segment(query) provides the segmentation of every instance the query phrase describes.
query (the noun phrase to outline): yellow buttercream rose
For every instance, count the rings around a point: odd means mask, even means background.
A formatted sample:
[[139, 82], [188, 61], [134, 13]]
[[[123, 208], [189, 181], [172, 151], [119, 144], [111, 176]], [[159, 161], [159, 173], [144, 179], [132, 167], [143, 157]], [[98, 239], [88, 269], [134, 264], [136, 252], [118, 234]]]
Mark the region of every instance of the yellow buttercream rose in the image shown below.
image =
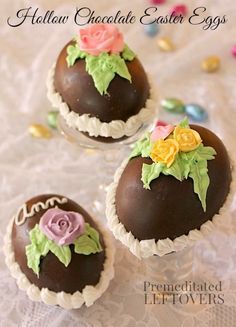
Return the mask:
[[188, 128], [183, 128], [179, 126], [176, 126], [174, 130], [174, 139], [178, 142], [180, 151], [184, 152], [188, 152], [193, 150], [197, 148], [200, 145], [202, 141], [200, 136], [198, 132], [192, 129]]
[[156, 142], [155, 143], [152, 149], [150, 157], [155, 162], [159, 162], [167, 165], [168, 169], [171, 166], [174, 161], [179, 150], [179, 145], [177, 141], [173, 139], [167, 139], [165, 140], [161, 139]]

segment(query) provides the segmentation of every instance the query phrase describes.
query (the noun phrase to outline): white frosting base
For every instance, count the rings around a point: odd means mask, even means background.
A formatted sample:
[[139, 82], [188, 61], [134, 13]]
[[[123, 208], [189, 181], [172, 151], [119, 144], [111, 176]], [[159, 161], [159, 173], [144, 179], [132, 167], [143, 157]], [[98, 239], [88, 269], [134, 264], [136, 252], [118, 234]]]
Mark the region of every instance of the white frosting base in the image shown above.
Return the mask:
[[29, 281], [26, 276], [21, 270], [19, 264], [15, 260], [14, 250], [13, 249], [11, 236], [14, 217], [13, 218], [8, 225], [6, 234], [4, 238], [4, 245], [5, 261], [13, 277], [15, 278], [20, 289], [26, 291], [30, 299], [34, 301], [41, 301], [49, 305], [58, 305], [65, 309], [75, 309], [79, 308], [84, 304], [88, 307], [90, 306], [105, 292], [109, 285], [110, 281], [114, 276], [114, 270], [113, 266], [114, 262], [114, 256], [115, 250], [110, 235], [101, 225], [101, 223], [95, 220], [100, 232], [102, 233], [104, 239], [106, 256], [104, 264], [104, 268], [101, 274], [100, 279], [98, 284], [94, 286], [88, 285], [80, 292], [78, 291], [72, 294], [64, 292], [53, 292], [46, 288], [40, 289]]
[[79, 115], [75, 112], [70, 110], [68, 106], [63, 100], [60, 94], [56, 92], [54, 87], [54, 83], [55, 63], [49, 71], [47, 81], [47, 96], [53, 107], [57, 108], [69, 127], [78, 130], [82, 132], [87, 132], [91, 136], [97, 137], [98, 136], [107, 137], [111, 137], [115, 139], [118, 139], [124, 136], [131, 136], [135, 134], [141, 126], [145, 123], [151, 122], [155, 115], [155, 109], [157, 100], [157, 96], [156, 91], [154, 88], [153, 83], [149, 76], [150, 92], [150, 98], [146, 102], [145, 107], [140, 110], [138, 114], [132, 116], [125, 122], [121, 120], [114, 120], [108, 123], [102, 122], [96, 117], [92, 117], [88, 114]]
[[125, 159], [121, 165], [117, 170], [115, 174], [113, 183], [108, 188], [106, 200], [106, 213], [108, 224], [116, 239], [120, 240], [125, 245], [129, 248], [132, 253], [140, 259], [143, 258], [147, 258], [153, 255], [163, 256], [164, 255], [173, 252], [177, 252], [185, 248], [186, 246], [194, 244], [197, 240], [201, 239], [217, 228], [217, 225], [224, 220], [230, 209], [236, 189], [236, 171], [232, 169], [232, 180], [229, 194], [224, 205], [216, 215], [210, 220], [201, 225], [200, 229], [191, 230], [187, 235], [182, 235], [172, 240], [168, 238], [159, 240], [156, 243], [155, 239], [147, 239], [139, 241], [131, 232], [127, 232], [124, 225], [120, 222], [116, 212], [115, 198], [117, 186], [118, 186], [119, 180], [129, 160]]

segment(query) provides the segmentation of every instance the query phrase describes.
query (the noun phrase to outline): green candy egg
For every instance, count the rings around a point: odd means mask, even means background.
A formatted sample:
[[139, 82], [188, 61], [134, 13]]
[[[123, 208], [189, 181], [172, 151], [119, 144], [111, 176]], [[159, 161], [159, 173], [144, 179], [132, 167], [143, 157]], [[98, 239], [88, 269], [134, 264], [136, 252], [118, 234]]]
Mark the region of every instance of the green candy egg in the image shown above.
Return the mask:
[[49, 111], [47, 117], [47, 122], [50, 127], [54, 129], [57, 129], [57, 121], [59, 112], [57, 111]]
[[174, 98], [166, 98], [161, 101], [161, 105], [163, 109], [169, 112], [174, 113], [180, 114], [185, 112], [185, 108], [184, 104], [180, 99]]

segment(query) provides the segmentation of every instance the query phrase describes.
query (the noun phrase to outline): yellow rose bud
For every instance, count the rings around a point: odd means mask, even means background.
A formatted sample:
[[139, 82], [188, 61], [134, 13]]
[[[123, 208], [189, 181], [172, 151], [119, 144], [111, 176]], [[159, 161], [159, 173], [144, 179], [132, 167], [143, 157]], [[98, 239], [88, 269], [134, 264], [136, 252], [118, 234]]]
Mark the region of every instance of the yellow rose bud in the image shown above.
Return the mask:
[[184, 152], [188, 152], [193, 150], [197, 148], [201, 143], [202, 141], [200, 136], [198, 132], [192, 129], [188, 128], [181, 128], [180, 126], [176, 126], [174, 132], [174, 139], [178, 142], [180, 151]]
[[173, 139], [168, 139], [164, 140], [160, 139], [154, 145], [152, 149], [150, 157], [155, 162], [166, 164], [168, 168], [171, 166], [174, 161], [179, 150], [179, 145], [177, 141]]

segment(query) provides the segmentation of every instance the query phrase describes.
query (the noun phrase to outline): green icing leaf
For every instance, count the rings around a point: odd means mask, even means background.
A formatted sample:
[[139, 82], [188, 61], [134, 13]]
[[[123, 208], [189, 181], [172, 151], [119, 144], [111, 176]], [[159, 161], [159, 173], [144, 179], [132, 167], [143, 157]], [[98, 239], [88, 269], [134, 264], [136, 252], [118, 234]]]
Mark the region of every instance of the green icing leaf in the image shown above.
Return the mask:
[[87, 235], [95, 241], [99, 250], [102, 251], [102, 249], [99, 239], [99, 233], [87, 223], [85, 225], [86, 230], [85, 233]]
[[28, 267], [32, 269], [37, 275], [39, 274], [39, 270], [40, 260], [41, 256], [46, 256], [49, 250], [49, 247], [48, 240], [44, 234], [41, 231], [38, 224], [36, 224], [34, 228], [29, 232], [29, 236], [32, 243], [26, 246], [26, 251], [27, 263]]
[[94, 56], [88, 55], [85, 60], [86, 60], [86, 71], [92, 76], [95, 86], [101, 95], [104, 93], [107, 93], [107, 89], [110, 83], [115, 76], [115, 74], [113, 70], [111, 65], [108, 60], [109, 55], [107, 53], [103, 53], [98, 56]]
[[206, 147], [202, 144], [200, 144], [198, 148], [192, 151], [188, 152], [184, 152], [180, 153], [180, 159], [186, 162], [190, 165], [192, 164], [192, 162], [200, 161], [204, 161], [211, 160], [215, 158], [216, 152], [212, 147]]
[[160, 163], [154, 163], [150, 165], [146, 164], [143, 164], [142, 169], [142, 175], [141, 179], [144, 185], [142, 186], [146, 189], [150, 189], [150, 185], [151, 181], [159, 177], [160, 173], [162, 172], [165, 165], [164, 165]]
[[41, 253], [39, 252], [38, 252], [37, 248], [34, 244], [30, 244], [28, 245], [27, 245], [25, 249], [26, 249], [27, 265], [27, 266], [33, 270], [36, 275], [39, 275], [39, 269]]
[[179, 160], [181, 165], [182, 174], [182, 178], [183, 178], [187, 179], [189, 175], [190, 172], [191, 162], [186, 155], [186, 153], [181, 153], [181, 152], [177, 155], [179, 156]]
[[137, 142], [136, 143], [129, 157], [129, 159], [130, 159], [137, 156], [141, 155], [143, 157], [149, 157], [151, 152], [152, 146], [152, 144], [150, 140], [150, 133], [147, 133], [143, 139], [142, 139]]
[[182, 128], [191, 128], [189, 126], [189, 122], [187, 117], [185, 117], [178, 125]]
[[134, 52], [129, 48], [127, 44], [126, 43], [123, 51], [121, 55], [125, 60], [132, 61], [135, 57], [136, 56]]
[[207, 164], [207, 160], [203, 160], [193, 163], [191, 166], [191, 168], [189, 176], [193, 179], [194, 185], [194, 192], [199, 195], [198, 196], [202, 204], [203, 210], [206, 211], [206, 197], [207, 191], [210, 181], [208, 174]]
[[195, 151], [195, 160], [199, 161], [206, 160], [211, 160], [215, 158], [216, 152], [214, 149], [214, 148], [208, 146], [204, 146], [201, 144]]
[[85, 52], [81, 51], [78, 45], [76, 44], [74, 45], [69, 45], [67, 48], [67, 55], [66, 59], [68, 67], [70, 67], [74, 65], [74, 64], [77, 59], [81, 59], [85, 58], [87, 54]]
[[85, 61], [86, 59], [86, 70], [92, 77], [94, 81], [95, 86], [101, 95], [107, 92], [108, 87], [110, 83], [115, 76], [117, 74], [126, 79], [130, 81], [132, 80], [127, 67], [124, 60], [118, 55], [110, 55], [107, 53], [102, 53], [97, 56], [87, 55]]
[[171, 175], [177, 179], [181, 181], [183, 180], [184, 174], [183, 175], [184, 167], [184, 163], [181, 159], [179, 155], [177, 155], [174, 162], [169, 168], [166, 166], [163, 167], [162, 173], [166, 175]]
[[93, 228], [88, 224], [86, 222], [86, 228], [85, 233], [75, 240], [74, 245], [75, 245], [74, 250], [76, 253], [81, 254], [88, 255], [97, 253], [102, 251], [102, 248], [99, 239], [99, 233]]
[[29, 233], [30, 238], [31, 242], [35, 247], [38, 253], [43, 256], [46, 256], [49, 250], [49, 241], [45, 235], [44, 235], [40, 229], [38, 224], [35, 225], [35, 226]]
[[113, 71], [119, 75], [120, 76], [130, 81], [131, 83], [131, 76], [129, 72], [126, 64], [124, 59], [122, 58], [118, 55], [113, 54], [109, 56], [109, 62], [112, 67]]
[[50, 250], [65, 266], [68, 266], [71, 260], [71, 252], [69, 246], [60, 246], [51, 240], [46, 237], [40, 229], [37, 223], [35, 226], [29, 233], [31, 244], [27, 245], [26, 250], [27, 264], [29, 268], [32, 268], [34, 272], [38, 275], [39, 271], [40, 259], [41, 257], [45, 257]]
[[52, 253], [58, 258], [61, 263], [62, 263], [67, 267], [69, 264], [71, 260], [71, 251], [69, 245], [61, 246], [57, 245], [55, 242], [51, 241], [49, 241], [49, 248]]

